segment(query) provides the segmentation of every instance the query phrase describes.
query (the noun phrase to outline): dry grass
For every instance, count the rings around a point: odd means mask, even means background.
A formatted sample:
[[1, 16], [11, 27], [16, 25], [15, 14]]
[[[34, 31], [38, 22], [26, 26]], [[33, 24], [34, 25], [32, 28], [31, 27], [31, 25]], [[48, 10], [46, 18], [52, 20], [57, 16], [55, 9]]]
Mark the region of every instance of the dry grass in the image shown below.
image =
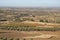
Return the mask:
[[36, 22], [31, 22], [27, 21], [29, 22], [12, 22], [8, 24], [4, 24], [0, 25], [1, 26], [26, 26], [37, 27], [59, 27], [60, 25], [60, 24], [54, 23], [48, 23]]

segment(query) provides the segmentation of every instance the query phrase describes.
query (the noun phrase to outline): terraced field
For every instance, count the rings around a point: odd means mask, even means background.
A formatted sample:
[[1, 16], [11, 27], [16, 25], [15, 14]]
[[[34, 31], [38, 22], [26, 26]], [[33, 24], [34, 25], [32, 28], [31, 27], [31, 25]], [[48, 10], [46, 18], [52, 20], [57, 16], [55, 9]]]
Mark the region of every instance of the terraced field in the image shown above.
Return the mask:
[[3, 40], [60, 40], [60, 24], [53, 23], [49, 23], [35, 22], [15, 22], [17, 23], [13, 22], [12, 23], [6, 24], [4, 24], [0, 25], [0, 39]]
[[0, 24], [0, 26], [27, 26], [38, 27], [59, 27], [60, 25], [59, 23], [49, 23], [37, 22], [27, 21], [23, 21], [25, 22], [11, 22], [8, 24]]
[[6, 30], [0, 30], [0, 38], [7, 38], [7, 40], [11, 40], [9, 39], [13, 38], [13, 40], [16, 40], [18, 38], [21, 40], [25, 40], [23, 39], [28, 40], [60, 40], [60, 31], [50, 32], [52, 31], [14, 31], [8, 30], [10, 31]]

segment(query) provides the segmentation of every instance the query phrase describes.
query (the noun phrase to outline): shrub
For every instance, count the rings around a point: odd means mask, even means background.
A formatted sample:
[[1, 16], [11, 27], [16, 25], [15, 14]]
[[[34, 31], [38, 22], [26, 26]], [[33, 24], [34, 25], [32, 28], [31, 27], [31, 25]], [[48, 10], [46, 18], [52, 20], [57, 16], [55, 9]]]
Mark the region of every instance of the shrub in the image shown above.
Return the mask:
[[32, 38], [29, 40], [34, 40]]
[[25, 40], [27, 39], [22, 39]]
[[15, 39], [18, 40], [19, 40], [19, 38]]
[[13, 38], [9, 39], [12, 40], [13, 40]]
[[44, 20], [40, 20], [40, 22], [44, 22]]

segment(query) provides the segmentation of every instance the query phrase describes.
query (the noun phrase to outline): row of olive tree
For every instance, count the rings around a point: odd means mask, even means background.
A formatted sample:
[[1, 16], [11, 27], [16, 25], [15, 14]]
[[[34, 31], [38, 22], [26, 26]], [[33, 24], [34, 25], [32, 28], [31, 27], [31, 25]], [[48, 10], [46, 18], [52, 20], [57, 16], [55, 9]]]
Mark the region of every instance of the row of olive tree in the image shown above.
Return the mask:
[[[23, 39], [18, 38], [14, 39], [15, 38], [10, 38], [9, 40], [28, 40], [26, 38], [21, 38]], [[6, 37], [0, 37], [0, 40], [7, 40], [9, 39]], [[29, 40], [33, 40], [33, 38], [30, 38]]]
[[12, 30], [23, 31], [60, 31], [60, 27], [55, 27], [51, 28], [47, 27], [49, 28], [43, 27], [37, 27], [25, 26], [19, 26], [21, 27], [15, 26], [8, 26], [10, 27], [6, 26], [7, 27], [3, 26], [5, 27], [0, 27], [0, 29], [5, 30]]

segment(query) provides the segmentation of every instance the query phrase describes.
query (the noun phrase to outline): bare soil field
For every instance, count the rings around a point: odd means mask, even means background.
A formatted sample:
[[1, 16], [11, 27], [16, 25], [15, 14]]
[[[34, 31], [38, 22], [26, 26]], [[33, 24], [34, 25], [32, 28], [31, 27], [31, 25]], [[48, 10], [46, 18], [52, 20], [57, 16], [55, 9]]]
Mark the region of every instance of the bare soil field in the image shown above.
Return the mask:
[[8, 39], [9, 40], [11, 38], [13, 38], [15, 40], [17, 38], [21, 39], [19, 40], [25, 40], [23, 39], [30, 40], [60, 40], [60, 31], [54, 31], [56, 32], [52, 31], [17, 31], [5, 30], [0, 30], [0, 38], [3, 37], [7, 37]]

